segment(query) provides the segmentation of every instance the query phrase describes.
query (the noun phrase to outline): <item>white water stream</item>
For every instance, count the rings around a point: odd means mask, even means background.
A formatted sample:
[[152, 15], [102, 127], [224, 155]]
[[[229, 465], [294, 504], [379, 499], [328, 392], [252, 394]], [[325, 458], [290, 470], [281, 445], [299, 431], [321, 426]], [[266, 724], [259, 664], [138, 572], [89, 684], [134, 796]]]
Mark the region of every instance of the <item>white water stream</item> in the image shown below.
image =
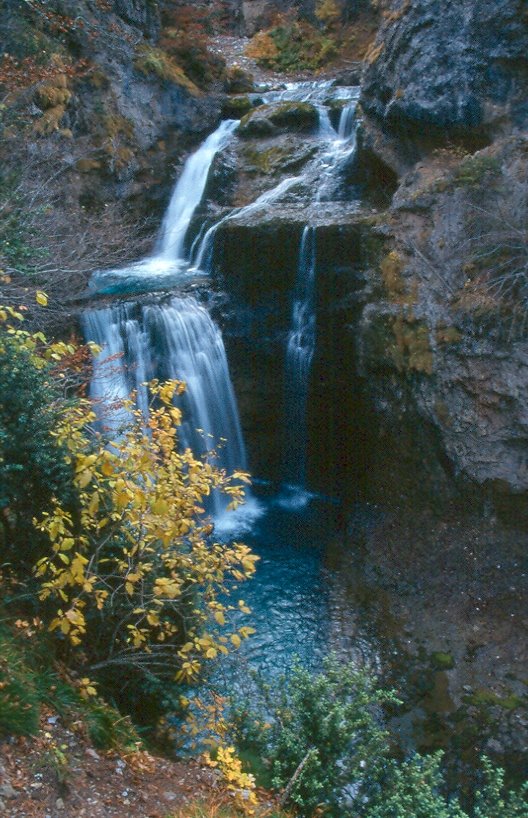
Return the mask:
[[[221, 334], [204, 307], [191, 298], [174, 298], [146, 304], [123, 303], [85, 313], [85, 335], [103, 348], [96, 364], [90, 392], [102, 408], [104, 397], [112, 406], [100, 420], [115, 434], [130, 419], [122, 403], [135, 391], [137, 403], [145, 417], [148, 412], [148, 395], [145, 382], [152, 378], [179, 378], [187, 382], [187, 393], [183, 401], [185, 424], [180, 431], [182, 445], [190, 446], [197, 455], [218, 447], [219, 464], [228, 471], [246, 468], [246, 458], [239, 419]], [[263, 104], [297, 101], [313, 103], [319, 112], [318, 139], [322, 148], [302, 176], [288, 177], [243, 208], [236, 208], [207, 228], [205, 222], [191, 249], [187, 245], [190, 224], [203, 198], [213, 160], [229, 144], [239, 123], [235, 120], [224, 121], [187, 160], [174, 188], [152, 255], [123, 269], [94, 272], [90, 287], [97, 292], [130, 294], [139, 291], [166, 289], [197, 272], [210, 273], [213, 263], [215, 237], [220, 226], [235, 218], [245, 218], [274, 206], [298, 185], [317, 178], [315, 200], [324, 199], [338, 167], [354, 150], [356, 89], [336, 88], [331, 81], [315, 83], [291, 83], [280, 89], [256, 95]], [[315, 278], [315, 232], [308, 226], [303, 235], [286, 358], [287, 378], [290, 384], [290, 426], [287, 461], [287, 479], [304, 487], [306, 466], [306, 408], [308, 379], [315, 342], [314, 284]], [[332, 125], [330, 102], [344, 103], [337, 131]], [[218, 518], [226, 504], [215, 497], [214, 512]]]
[[284, 475], [286, 483], [302, 491], [306, 486], [306, 471], [307, 429], [306, 418], [309, 378], [315, 348], [316, 334], [315, 295], [316, 239], [314, 228], [307, 226], [303, 231], [299, 255], [299, 261], [293, 299], [291, 327], [287, 338], [285, 368], [285, 417], [286, 421], [285, 440]]

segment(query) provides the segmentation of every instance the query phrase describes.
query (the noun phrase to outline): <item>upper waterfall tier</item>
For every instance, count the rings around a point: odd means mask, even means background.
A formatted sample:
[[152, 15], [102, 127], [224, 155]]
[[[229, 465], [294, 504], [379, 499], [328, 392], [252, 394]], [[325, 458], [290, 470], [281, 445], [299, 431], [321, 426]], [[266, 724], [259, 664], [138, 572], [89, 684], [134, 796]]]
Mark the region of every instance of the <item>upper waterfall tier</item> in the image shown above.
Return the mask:
[[238, 120], [226, 120], [209, 136], [198, 150], [190, 156], [185, 165], [181, 176], [176, 184], [163, 220], [156, 248], [156, 258], [172, 262], [185, 259], [185, 240], [191, 219], [203, 196], [210, 168], [216, 154], [225, 147], [238, 124]]
[[[355, 148], [355, 110], [360, 89], [337, 86], [329, 80], [322, 82], [288, 83], [276, 89], [265, 89], [249, 96], [255, 109], [241, 121], [225, 120], [187, 160], [176, 183], [152, 254], [124, 268], [98, 271], [93, 274], [89, 288], [99, 294], [123, 294], [179, 287], [198, 273], [208, 274], [211, 268], [216, 230], [230, 219], [251, 218], [257, 213], [265, 217], [277, 205], [302, 203], [305, 208], [311, 203], [344, 198], [338, 190], [340, 177]], [[252, 180], [258, 184], [243, 194], [244, 206], [239, 206], [237, 190], [230, 198], [228, 190], [217, 191], [208, 184], [213, 164], [221, 168], [225, 162], [245, 174], [244, 167], [253, 152], [264, 171], [260, 179], [258, 169]], [[244, 130], [254, 115], [259, 122], [266, 122], [267, 136], [259, 136], [254, 147]], [[273, 163], [270, 156], [284, 156], [285, 161]], [[290, 162], [286, 153], [296, 154]], [[305, 117], [300, 128], [298, 116]]]

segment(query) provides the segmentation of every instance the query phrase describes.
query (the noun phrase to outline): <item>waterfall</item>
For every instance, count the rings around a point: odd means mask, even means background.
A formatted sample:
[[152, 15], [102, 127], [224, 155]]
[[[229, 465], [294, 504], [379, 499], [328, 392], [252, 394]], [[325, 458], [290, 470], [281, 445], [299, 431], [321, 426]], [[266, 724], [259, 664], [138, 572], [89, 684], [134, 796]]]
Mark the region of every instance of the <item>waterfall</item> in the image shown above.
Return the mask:
[[335, 138], [336, 132], [331, 123], [330, 116], [327, 108], [323, 104], [317, 103], [315, 106], [318, 112], [319, 120], [319, 135], [321, 139]]
[[305, 489], [306, 479], [307, 422], [306, 420], [309, 378], [315, 347], [315, 332], [316, 328], [315, 305], [316, 239], [314, 227], [306, 226], [302, 235], [297, 273], [293, 297], [291, 328], [287, 339], [285, 369], [285, 414], [286, 422], [285, 439], [285, 475], [288, 483], [298, 488]]
[[322, 174], [320, 174], [319, 185], [315, 199], [316, 202], [326, 201], [334, 199], [339, 186], [341, 174], [355, 153], [357, 145], [356, 135], [358, 122], [356, 118], [357, 98], [355, 98], [342, 108], [339, 120], [337, 133], [333, 130], [334, 138], [329, 141], [328, 146], [321, 159]]
[[181, 175], [175, 185], [156, 243], [153, 254], [124, 268], [99, 271], [93, 273], [90, 283], [90, 288], [104, 294], [110, 294], [158, 289], [178, 282], [188, 272], [189, 264], [185, 254], [185, 241], [192, 218], [203, 197], [209, 172], [213, 161], [218, 152], [225, 148], [239, 123], [238, 120], [225, 120], [219, 126], [186, 161]]
[[356, 115], [357, 101], [354, 101], [344, 106], [341, 112], [338, 127], [338, 137], [342, 140], [348, 140], [355, 133], [356, 121]]
[[[141, 337], [140, 327], [133, 318], [133, 305], [124, 304], [114, 307], [86, 311], [82, 317], [84, 336], [87, 341], [92, 341], [98, 345], [101, 350], [94, 360], [93, 371], [90, 387], [90, 396], [94, 402], [101, 427], [114, 436], [118, 436], [120, 432], [132, 419], [131, 413], [124, 405], [133, 390], [137, 389], [137, 402], [142, 411], [146, 410], [145, 388], [141, 385], [145, 380], [147, 369], [147, 350], [144, 337]], [[137, 362], [137, 366], [128, 366], [131, 359]]]
[[186, 162], [182, 173], [174, 188], [169, 205], [163, 220], [156, 248], [157, 256], [169, 260], [175, 260], [184, 258], [184, 242], [191, 219], [202, 198], [205, 188], [209, 171], [213, 160], [217, 153], [225, 147], [234, 131], [239, 124], [238, 120], [227, 120], [222, 122], [215, 132], [209, 136], [197, 151]]
[[[130, 419], [130, 412], [121, 404], [136, 390], [136, 402], [146, 417], [148, 413], [148, 395], [145, 383], [152, 378], [184, 380], [188, 388], [179, 400], [184, 421], [179, 430], [179, 438], [182, 445], [190, 448], [198, 456], [215, 451], [217, 465], [229, 472], [247, 469], [246, 454], [222, 336], [206, 309], [191, 298], [175, 298], [165, 303], [137, 304], [127, 303], [86, 312], [83, 318], [86, 339], [96, 342], [102, 349], [95, 361], [90, 393], [96, 403], [101, 425], [116, 435]], [[212, 499], [212, 510], [216, 517], [225, 510], [228, 500], [215, 492]]]
[[195, 242], [196, 248], [193, 263], [193, 269], [205, 272], [210, 272], [212, 263], [214, 247], [214, 241], [217, 230], [228, 221], [234, 219], [250, 215], [276, 200], [289, 190], [295, 184], [302, 181], [302, 177], [289, 177], [270, 190], [263, 193], [252, 203], [244, 207], [233, 210], [219, 221], [212, 225], [203, 236], [199, 236], [199, 243]]
[[[101, 422], [115, 436], [131, 417], [124, 404], [132, 392], [143, 415], [147, 417], [149, 397], [145, 383], [152, 378], [179, 378], [187, 383], [187, 392], [182, 398], [184, 423], [179, 432], [181, 442], [199, 455], [218, 447], [218, 464], [229, 472], [246, 469], [246, 458], [237, 409], [221, 335], [205, 309], [192, 299], [173, 299], [168, 301], [137, 304], [130, 302], [90, 311], [84, 316], [85, 336], [104, 348], [95, 362], [91, 393], [100, 406]], [[309, 101], [319, 110], [319, 152], [302, 176], [287, 178], [243, 208], [234, 209], [209, 228], [204, 222], [189, 250], [188, 245], [189, 226], [203, 197], [214, 156], [225, 148], [238, 126], [237, 120], [224, 121], [185, 162], [181, 176], [176, 183], [152, 254], [126, 268], [94, 272], [90, 287], [106, 294], [166, 289], [190, 273], [211, 270], [215, 236], [219, 227], [230, 220], [245, 218], [272, 205], [299, 184], [318, 178], [317, 202], [334, 190], [339, 166], [354, 149], [356, 89], [337, 88], [332, 81], [314, 83], [293, 83], [260, 96], [262, 102]], [[307, 226], [303, 232], [286, 357], [287, 400], [290, 423], [286, 446], [286, 476], [289, 481], [303, 488], [306, 478], [306, 411], [309, 373], [315, 345], [314, 281], [315, 277], [315, 230]], [[334, 100], [344, 104], [337, 133], [331, 123], [329, 107]], [[226, 505], [218, 496], [213, 501], [216, 518]], [[113, 406], [103, 414], [103, 398]]]

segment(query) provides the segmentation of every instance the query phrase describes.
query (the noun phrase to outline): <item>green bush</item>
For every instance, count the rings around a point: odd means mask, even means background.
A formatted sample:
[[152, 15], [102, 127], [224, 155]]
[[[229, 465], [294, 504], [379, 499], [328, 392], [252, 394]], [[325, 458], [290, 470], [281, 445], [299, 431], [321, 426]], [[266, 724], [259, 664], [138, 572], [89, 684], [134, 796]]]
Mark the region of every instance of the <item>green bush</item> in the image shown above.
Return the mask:
[[281, 790], [283, 803], [294, 805], [304, 818], [323, 814], [335, 818], [526, 818], [528, 814], [528, 783], [517, 792], [505, 792], [503, 771], [484, 758], [481, 772], [475, 771], [475, 784], [469, 813], [449, 790], [442, 764], [442, 753], [425, 756], [415, 754], [403, 761], [395, 758], [390, 734], [382, 728], [382, 704], [397, 702], [393, 694], [379, 689], [373, 676], [366, 671], [356, 671], [352, 665], [339, 665], [335, 659], [328, 659], [322, 672], [314, 676], [300, 666], [295, 666], [289, 678], [284, 677], [272, 686], [257, 680], [247, 702], [233, 702], [231, 720], [234, 740], [243, 759], [250, 764], [258, 759], [253, 771], [263, 783]]
[[3, 536], [0, 528], [0, 556], [17, 570], [21, 566], [28, 570], [40, 553], [45, 538], [34, 529], [32, 520], [50, 505], [52, 497], [59, 498], [68, 505], [73, 500], [72, 473], [65, 461], [63, 450], [57, 443], [53, 435], [60, 412], [57, 393], [45, 369], [36, 369], [29, 352], [2, 330], [0, 336], [0, 517], [3, 529]]
[[257, 63], [280, 72], [317, 69], [327, 63], [337, 55], [337, 45], [333, 38], [306, 23], [291, 20], [284, 18], [273, 28], [264, 32], [260, 32], [252, 39], [246, 51], [247, 55], [255, 59]]
[[39, 723], [41, 698], [39, 694], [37, 679], [34, 670], [28, 665], [22, 652], [14, 639], [3, 626], [0, 630], [0, 735], [33, 735], [38, 731]]
[[84, 698], [78, 688], [62, 679], [52, 667], [53, 657], [47, 636], [20, 622], [20, 637], [4, 625], [0, 626], [0, 736], [25, 735], [35, 735], [39, 729], [40, 714], [42, 705], [50, 708], [67, 721], [83, 721], [91, 741], [97, 748], [104, 749], [116, 748], [135, 749], [140, 741], [139, 737], [128, 717], [124, 717], [114, 708], [100, 698]]
[[120, 748], [135, 749], [139, 741], [139, 737], [129, 717], [121, 715], [118, 710], [99, 699], [94, 701], [90, 700], [84, 703], [84, 718], [87, 728], [89, 737], [94, 746], [101, 749]]
[[401, 764], [391, 760], [386, 770], [378, 792], [370, 799], [365, 811], [359, 814], [365, 818], [526, 818], [528, 807], [528, 784], [516, 792], [505, 792], [504, 787], [504, 770], [494, 767], [487, 758], [483, 758], [480, 787], [475, 793], [473, 806], [468, 813], [461, 806], [458, 798], [446, 794], [447, 789], [441, 765], [442, 752], [425, 757], [416, 754]]
[[479, 186], [490, 179], [499, 175], [501, 168], [500, 163], [495, 157], [475, 155], [464, 158], [454, 175], [454, 184], [457, 186], [462, 186], [471, 188]]
[[378, 776], [377, 768], [387, 753], [388, 738], [377, 717], [381, 703], [395, 700], [394, 694], [378, 689], [370, 673], [356, 670], [352, 665], [341, 665], [333, 658], [325, 663], [324, 671], [314, 676], [299, 665], [295, 665], [289, 679], [283, 678], [273, 689], [268, 685], [260, 685], [260, 696], [256, 703], [236, 705], [233, 711], [234, 737], [243, 755], [251, 752], [262, 757], [269, 770], [273, 787], [287, 790], [289, 801], [302, 810], [303, 814], [311, 815], [322, 802], [327, 806], [326, 815], [343, 817], [340, 798], [344, 788], [352, 782], [361, 782]]

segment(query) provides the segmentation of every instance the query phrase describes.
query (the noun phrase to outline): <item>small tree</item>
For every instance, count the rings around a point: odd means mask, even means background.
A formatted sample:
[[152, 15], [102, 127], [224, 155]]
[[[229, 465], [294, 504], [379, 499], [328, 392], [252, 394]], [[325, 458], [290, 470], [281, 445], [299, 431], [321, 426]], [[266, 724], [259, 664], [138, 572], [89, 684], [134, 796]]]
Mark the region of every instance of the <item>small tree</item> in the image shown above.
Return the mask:
[[[237, 647], [252, 631], [247, 626], [230, 633], [227, 621], [230, 608], [226, 596], [232, 585], [252, 575], [256, 558], [245, 545], [214, 542], [213, 526], [203, 507], [212, 491], [225, 492], [235, 508], [243, 499], [246, 474], [228, 475], [210, 459], [197, 459], [189, 449], [179, 450], [177, 431], [182, 416], [171, 400], [186, 387], [180, 382], [151, 383], [153, 402], [148, 423], [130, 406], [133, 422], [117, 441], [110, 442], [93, 431], [94, 412], [87, 398], [66, 400], [55, 387], [54, 410], [48, 414], [40, 398], [41, 417], [26, 408], [25, 439], [17, 438], [17, 452], [3, 448], [0, 475], [26, 477], [17, 462], [43, 462], [36, 476], [43, 497], [30, 509], [45, 552], [36, 562], [35, 575], [41, 588], [37, 591], [50, 629], [57, 637], [59, 650], [70, 666], [84, 676], [86, 689], [91, 690], [89, 673], [125, 708], [140, 705], [148, 722], [160, 709], [161, 692], [171, 681], [192, 682], [198, 678], [204, 662]], [[74, 344], [48, 344], [42, 333], [30, 334], [16, 326], [6, 326], [0, 349], [14, 348], [22, 358], [27, 378], [43, 386], [62, 380], [61, 364], [76, 352]], [[69, 494], [58, 491], [53, 469], [62, 477], [64, 471]], [[22, 319], [14, 310], [0, 310], [0, 322]], [[31, 397], [24, 392], [19, 399], [29, 406]], [[3, 515], [11, 516], [14, 499]]]
[[325, 28], [332, 28], [338, 21], [341, 18], [342, 10], [337, 0], [317, 0], [316, 4], [315, 13], [318, 20], [322, 23]]

